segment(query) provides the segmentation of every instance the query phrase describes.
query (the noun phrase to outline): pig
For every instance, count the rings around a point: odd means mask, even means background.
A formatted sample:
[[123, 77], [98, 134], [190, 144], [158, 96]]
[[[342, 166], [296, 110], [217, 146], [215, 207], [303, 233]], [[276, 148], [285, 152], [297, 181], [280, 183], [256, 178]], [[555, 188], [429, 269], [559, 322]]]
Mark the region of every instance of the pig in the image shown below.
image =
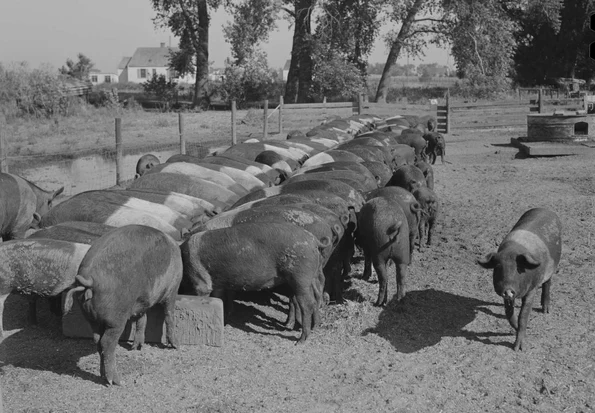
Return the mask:
[[212, 182], [191, 176], [178, 174], [161, 172], [154, 174], [146, 174], [130, 183], [129, 189], [149, 189], [159, 191], [172, 191], [181, 193], [208, 201], [215, 206], [223, 209], [232, 204], [241, 197], [232, 191]]
[[297, 182], [312, 180], [317, 180], [334, 179], [338, 180], [347, 179], [353, 181], [359, 182], [360, 186], [368, 190], [370, 190], [378, 188], [378, 183], [373, 174], [366, 170], [367, 173], [361, 173], [351, 170], [326, 170], [322, 165], [320, 170], [315, 170], [307, 171], [302, 174], [296, 174], [287, 180], [286, 184]]
[[421, 219], [422, 209], [420, 204], [416, 199], [413, 194], [401, 187], [383, 187], [366, 193], [366, 201], [378, 197], [383, 197], [396, 202], [400, 205], [407, 219], [409, 229], [410, 255], [410, 262], [415, 247], [415, 243], [419, 238], [419, 226]]
[[195, 164], [186, 162], [166, 162], [166, 163], [155, 166], [145, 173], [147, 174], [160, 173], [169, 173], [185, 175], [203, 179], [224, 187], [240, 196], [242, 196], [248, 193], [248, 189], [244, 187], [226, 174], [205, 167], [199, 164]]
[[268, 206], [243, 210], [231, 210], [215, 217], [202, 224], [195, 225], [183, 238], [187, 238], [196, 233], [216, 229], [225, 228], [245, 223], [260, 223], [264, 225], [275, 222], [280, 223], [289, 223], [295, 225], [304, 229], [316, 236], [318, 240], [329, 239], [333, 240], [329, 247], [321, 250], [323, 258], [323, 266], [328, 261], [333, 247], [337, 244], [344, 231], [343, 227], [336, 223], [333, 228], [323, 218], [308, 210], [290, 205], [285, 205], [281, 206]]
[[[376, 182], [376, 186], [378, 186], [379, 179], [366, 167], [361, 163], [340, 161], [338, 162], [333, 162], [321, 165], [303, 168], [296, 172], [294, 176], [303, 174], [334, 171], [344, 171], [346, 170], [355, 172], [361, 175], [363, 183], [373, 185], [373, 182]], [[382, 162], [378, 164], [385, 165]]]
[[203, 161], [212, 164], [217, 164], [227, 166], [232, 166], [244, 170], [253, 174], [264, 182], [268, 179], [273, 185], [277, 185], [283, 181], [283, 177], [279, 171], [267, 165], [257, 162], [248, 159], [240, 156], [225, 152], [223, 153], [203, 158]]
[[285, 157], [274, 151], [270, 150], [266, 150], [261, 152], [255, 157], [254, 161], [267, 165], [279, 171], [283, 174], [284, 179], [292, 175], [294, 171], [300, 167], [300, 164], [296, 161], [290, 158]]
[[395, 138], [397, 142], [401, 144], [405, 144], [410, 146], [414, 149], [417, 162], [418, 161], [423, 161], [427, 159], [426, 151], [427, 141], [422, 137], [422, 133], [415, 129], [407, 129], [402, 131], [401, 135]]
[[426, 153], [427, 153], [429, 162], [433, 165], [436, 161], [437, 156], [441, 156], [441, 163], [444, 164], [445, 162], [445, 141], [443, 135], [437, 132], [429, 132], [423, 135], [423, 137], [427, 142]]
[[422, 172], [425, 177], [426, 180], [426, 184], [428, 188], [433, 190], [434, 188], [434, 176], [433, 169], [430, 164], [424, 161], [418, 161], [420, 162], [416, 162], [415, 166], [417, 166]]
[[144, 343], [147, 310], [157, 304], [164, 305], [166, 336], [169, 345], [176, 349], [177, 342], [174, 332], [174, 315], [177, 293], [183, 274], [182, 260], [179, 246], [171, 237], [156, 229], [141, 225], [128, 225], [108, 232], [94, 242], [80, 264], [76, 277], [76, 284], [66, 294], [64, 304], [64, 313], [68, 313], [73, 305], [73, 298], [76, 293], [81, 304], [82, 311], [92, 328], [94, 338], [100, 357], [100, 375], [110, 384], [121, 385], [122, 381], [116, 365], [115, 352], [119, 338], [123, 333], [127, 320], [131, 318], [136, 321], [136, 329], [132, 349], [139, 349]]
[[114, 226], [93, 222], [75, 221], [69, 221], [37, 230], [26, 238], [29, 239], [37, 239], [41, 238], [48, 239], [61, 240], [91, 245], [90, 244], [94, 241], [109, 231], [115, 228]]
[[202, 296], [212, 294], [217, 295], [222, 290], [235, 290], [252, 291], [272, 288], [281, 284], [289, 284], [295, 296], [295, 301], [301, 313], [302, 331], [298, 343], [303, 343], [320, 320], [319, 308], [322, 302], [322, 292], [324, 281], [320, 249], [326, 247], [309, 232], [292, 224], [284, 223], [273, 223], [266, 225], [251, 223], [244, 223], [232, 227], [206, 231], [192, 235], [180, 246], [184, 264], [184, 281], [193, 286], [195, 293]]
[[414, 190], [412, 193], [419, 203], [422, 211], [421, 218], [419, 222], [419, 244], [421, 250], [422, 243], [424, 236], [427, 236], [426, 246], [430, 246], [432, 241], [433, 230], [438, 217], [440, 208], [438, 198], [432, 190], [426, 187], [421, 187]]
[[413, 193], [414, 190], [419, 188], [427, 186], [425, 177], [423, 173], [420, 169], [413, 165], [403, 165], [396, 169], [386, 186], [398, 186], [403, 188]]
[[377, 182], [379, 187], [384, 187], [392, 177], [393, 171], [386, 164], [379, 162], [372, 162], [366, 161], [361, 164], [364, 166], [373, 174]]
[[[562, 226], [559, 218], [555, 212], [544, 208], [534, 208], [525, 212], [500, 244], [498, 251], [487, 254], [484, 258], [477, 260], [478, 264], [487, 269], [493, 269], [493, 283], [495, 292], [503, 298], [506, 316], [511, 326], [516, 330], [515, 351], [526, 349], [525, 339], [527, 326], [536, 292], [541, 287], [541, 303], [544, 313], [550, 313], [550, 292], [551, 280], [560, 261], [562, 245]], [[522, 299], [522, 304], [518, 319], [514, 319], [514, 305], [517, 298]]]
[[2, 322], [4, 303], [9, 294], [13, 292], [17, 292], [30, 296], [29, 321], [35, 325], [36, 319], [34, 299], [38, 297], [53, 297], [58, 295], [74, 283], [78, 268], [90, 246], [85, 244], [51, 239], [19, 239], [0, 243], [0, 339], [3, 334]]
[[136, 166], [136, 170], [135, 179], [139, 177], [144, 175], [144, 174], [155, 166], [160, 164], [159, 159], [155, 155], [151, 154], [146, 154], [139, 158]]
[[0, 237], [5, 241], [24, 237], [27, 230], [37, 226], [41, 216], [51, 209], [54, 199], [63, 192], [64, 186], [55, 191], [46, 191], [29, 181], [17, 175], [5, 173], [0, 173]]
[[322, 165], [328, 163], [340, 161], [355, 162], [365, 162], [362, 158], [350, 152], [345, 151], [341, 150], [327, 150], [329, 151], [322, 152], [313, 156], [304, 162], [303, 167], [308, 167]]
[[[176, 239], [181, 240], [180, 231], [184, 228], [188, 228], [192, 226], [192, 222], [185, 220], [180, 220], [176, 223], [177, 227], [160, 216], [140, 209], [100, 199], [101, 191], [88, 191], [99, 194], [90, 196], [86, 192], [78, 194], [54, 207], [44, 215], [43, 215], [39, 224], [41, 228], [44, 228], [64, 222], [71, 221], [81, 221], [92, 222], [109, 225], [116, 227], [121, 227], [126, 225], [135, 224], [147, 225], [163, 231]], [[143, 176], [137, 180], [145, 179]], [[127, 191], [116, 191], [125, 193]]]
[[390, 259], [396, 264], [397, 300], [401, 300], [405, 295], [405, 281], [407, 277], [408, 267], [410, 262], [409, 231], [407, 219], [399, 203], [389, 198], [381, 197], [375, 197], [366, 202], [359, 213], [356, 237], [356, 243], [362, 247], [365, 259], [363, 279], [369, 279], [371, 272], [371, 264], [375, 269], [378, 277], [379, 291], [375, 306], [384, 306], [388, 300], [388, 263]]

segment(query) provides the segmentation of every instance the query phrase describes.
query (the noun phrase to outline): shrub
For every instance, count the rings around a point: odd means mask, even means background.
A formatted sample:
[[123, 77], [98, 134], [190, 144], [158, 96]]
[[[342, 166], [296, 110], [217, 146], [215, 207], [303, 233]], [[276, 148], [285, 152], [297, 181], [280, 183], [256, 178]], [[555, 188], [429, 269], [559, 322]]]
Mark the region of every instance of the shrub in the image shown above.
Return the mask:
[[223, 80], [220, 89], [220, 95], [223, 101], [235, 100], [239, 108], [248, 102], [261, 101], [267, 98], [278, 90], [277, 71], [268, 68], [266, 56], [263, 52], [255, 52], [242, 63], [238, 65], [232, 64], [225, 67]]
[[317, 101], [322, 101], [325, 96], [330, 101], [351, 101], [359, 94], [364, 87], [364, 83], [359, 71], [355, 65], [346, 61], [338, 55], [335, 54], [330, 57], [318, 56], [316, 59], [314, 76], [312, 82], [312, 98]]
[[156, 97], [156, 99], [160, 102], [162, 111], [169, 111], [177, 97], [177, 84], [171, 79], [168, 80], [165, 75], [161, 74], [159, 75], [153, 74], [152, 78], [142, 84], [144, 91]]

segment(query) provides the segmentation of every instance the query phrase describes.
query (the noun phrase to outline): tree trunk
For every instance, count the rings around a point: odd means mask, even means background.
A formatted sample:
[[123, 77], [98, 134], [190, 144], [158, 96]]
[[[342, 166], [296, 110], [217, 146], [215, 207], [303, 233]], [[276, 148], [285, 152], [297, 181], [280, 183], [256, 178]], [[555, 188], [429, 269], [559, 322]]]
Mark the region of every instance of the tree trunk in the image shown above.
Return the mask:
[[381, 77], [376, 94], [375, 101], [381, 103], [385, 103], [390, 84], [391, 76], [390, 74], [395, 65], [401, 50], [402, 44], [410, 35], [415, 18], [425, 1], [426, 0], [415, 0], [408, 13], [395, 40], [392, 44]]
[[201, 105], [205, 94], [205, 86], [208, 80], [208, 60], [209, 54], [208, 50], [209, 42], [209, 31], [210, 17], [206, 0], [197, 0], [198, 16], [199, 16], [198, 29], [199, 33], [197, 43], [195, 44], [196, 54], [196, 72], [194, 90], [193, 106], [196, 107]]
[[315, 0], [295, 0], [295, 20], [291, 62], [286, 85], [286, 89], [284, 98], [286, 102], [294, 102], [303, 103], [309, 100], [313, 69], [311, 35], [311, 15]]

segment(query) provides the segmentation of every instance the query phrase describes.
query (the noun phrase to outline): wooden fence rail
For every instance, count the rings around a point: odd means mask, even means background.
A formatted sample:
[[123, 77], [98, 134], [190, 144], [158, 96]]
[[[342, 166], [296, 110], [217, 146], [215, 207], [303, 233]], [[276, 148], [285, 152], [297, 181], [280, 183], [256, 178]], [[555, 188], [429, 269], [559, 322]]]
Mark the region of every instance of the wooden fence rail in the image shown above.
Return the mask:
[[484, 103], [484, 102], [463, 103], [459, 102], [449, 102], [448, 91], [445, 97], [446, 105], [437, 107], [438, 132], [447, 133], [452, 130], [511, 128], [527, 128], [527, 115], [534, 113], [542, 113], [558, 111], [580, 111], [595, 112], [595, 96], [586, 95], [581, 98], [558, 98], [546, 99], [544, 91], [536, 87], [537, 99], [501, 100]]

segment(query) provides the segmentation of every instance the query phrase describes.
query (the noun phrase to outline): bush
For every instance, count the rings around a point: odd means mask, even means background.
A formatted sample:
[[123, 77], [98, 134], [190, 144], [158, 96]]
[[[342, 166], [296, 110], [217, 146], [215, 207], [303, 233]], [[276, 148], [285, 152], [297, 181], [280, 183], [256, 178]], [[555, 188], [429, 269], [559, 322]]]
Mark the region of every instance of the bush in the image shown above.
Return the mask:
[[37, 69], [30, 69], [25, 61], [6, 68], [0, 64], [0, 104], [4, 115], [9, 117], [14, 116], [31, 115], [37, 117], [51, 117], [57, 115], [71, 115], [74, 107], [80, 104], [81, 98], [67, 95], [68, 78], [57, 74], [50, 66], [42, 66]]
[[177, 84], [171, 79], [168, 80], [165, 75], [162, 74], [158, 75], [154, 74], [151, 78], [142, 84], [143, 88], [145, 92], [154, 96], [159, 101], [161, 110], [164, 111], [168, 111], [172, 107], [174, 102], [177, 98]]
[[278, 85], [277, 72], [268, 68], [266, 56], [263, 52], [256, 52], [246, 59], [244, 63], [237, 65], [234, 64], [225, 66], [224, 77], [219, 90], [219, 95], [223, 101], [235, 100], [238, 107], [242, 107], [248, 102], [262, 101], [275, 93], [279, 89]]
[[346, 61], [338, 55], [334, 55], [330, 58], [324, 58], [321, 56], [316, 57], [315, 72], [312, 82], [312, 88], [311, 97], [316, 101], [322, 101], [325, 96], [330, 101], [351, 101], [361, 92], [364, 87], [364, 83], [359, 71], [355, 65]]

